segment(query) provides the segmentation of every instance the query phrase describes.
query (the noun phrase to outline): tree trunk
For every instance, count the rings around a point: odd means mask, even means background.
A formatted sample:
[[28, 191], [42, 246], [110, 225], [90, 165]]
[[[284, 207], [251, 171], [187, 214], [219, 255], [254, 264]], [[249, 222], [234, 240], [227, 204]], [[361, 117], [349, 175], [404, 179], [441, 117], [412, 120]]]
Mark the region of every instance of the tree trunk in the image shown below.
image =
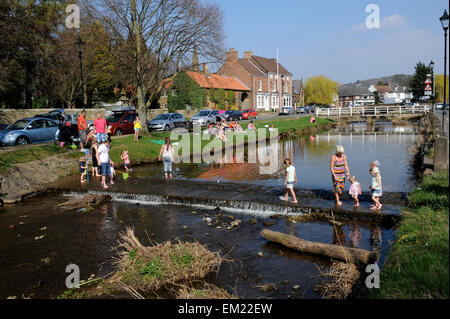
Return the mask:
[[363, 249], [346, 247], [335, 245], [321, 243], [308, 241], [289, 235], [265, 229], [261, 231], [261, 236], [266, 239], [283, 245], [285, 246], [302, 252], [320, 255], [329, 257], [348, 262], [351, 261], [357, 261], [364, 264], [368, 264], [373, 260], [373, 256], [372, 252]]

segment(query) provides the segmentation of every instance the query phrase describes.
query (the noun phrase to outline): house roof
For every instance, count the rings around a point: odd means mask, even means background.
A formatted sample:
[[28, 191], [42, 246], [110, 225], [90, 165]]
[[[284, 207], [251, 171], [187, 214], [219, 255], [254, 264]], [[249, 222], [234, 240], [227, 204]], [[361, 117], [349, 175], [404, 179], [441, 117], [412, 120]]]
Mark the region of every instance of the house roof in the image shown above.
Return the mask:
[[384, 86], [378, 86], [376, 85], [374, 86], [375, 88], [379, 93], [383, 94], [387, 92], [392, 92], [392, 90], [390, 86], [382, 85]]
[[203, 88], [209, 88], [218, 89], [220, 88], [228, 90], [241, 91], [249, 91], [251, 90], [236, 78], [228, 76], [223, 76], [215, 74], [206, 74], [199, 72], [185, 71], [186, 74], [194, 80], [197, 84]]
[[[251, 60], [255, 61], [255, 62], [268, 72], [275, 73], [277, 73], [277, 63], [276, 59], [271, 59], [253, 55], [252, 57], [251, 55]], [[293, 75], [290, 72], [279, 63], [278, 64], [279, 68], [278, 72], [281, 74]]]
[[250, 59], [245, 59], [241, 58], [243, 59], [238, 59], [238, 63], [243, 67], [249, 72], [254, 75], [261, 76], [265, 76], [266, 74], [259, 69], [252, 63], [248, 60]]
[[373, 94], [370, 90], [369, 92], [369, 87], [361, 84], [350, 84], [346, 85], [343, 85], [338, 88], [338, 92], [339, 96], [350, 96], [369, 95], [373, 95]]

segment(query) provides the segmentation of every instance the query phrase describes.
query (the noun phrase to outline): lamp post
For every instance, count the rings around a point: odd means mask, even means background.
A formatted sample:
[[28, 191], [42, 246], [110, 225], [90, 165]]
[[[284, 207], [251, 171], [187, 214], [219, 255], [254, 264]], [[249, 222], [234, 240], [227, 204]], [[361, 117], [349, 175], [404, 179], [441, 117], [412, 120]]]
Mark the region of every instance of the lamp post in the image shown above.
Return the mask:
[[77, 42], [75, 43], [77, 47], [78, 55], [79, 53], [80, 67], [80, 82], [82, 101], [82, 106], [84, 110], [85, 104], [85, 92], [83, 75], [82, 60], [83, 46], [84, 48], [85, 43], [82, 41], [81, 36], [78, 36]]
[[430, 67], [432, 71], [433, 85], [433, 109], [434, 111], [435, 97], [435, 82], [434, 71], [434, 67], [435, 63], [431, 60], [429, 64], [429, 69]]
[[447, 12], [447, 10], [445, 10], [443, 16], [440, 17], [440, 21], [444, 31], [444, 100], [442, 118], [442, 129], [444, 132], [445, 128], [445, 117], [446, 97], [446, 93], [447, 73], [447, 33], [449, 25], [449, 16]]
[[280, 94], [280, 108], [283, 107], [284, 107], [284, 91], [283, 93], [284, 86], [283, 88], [284, 84], [284, 76], [282, 73], [281, 77], [281, 81]]

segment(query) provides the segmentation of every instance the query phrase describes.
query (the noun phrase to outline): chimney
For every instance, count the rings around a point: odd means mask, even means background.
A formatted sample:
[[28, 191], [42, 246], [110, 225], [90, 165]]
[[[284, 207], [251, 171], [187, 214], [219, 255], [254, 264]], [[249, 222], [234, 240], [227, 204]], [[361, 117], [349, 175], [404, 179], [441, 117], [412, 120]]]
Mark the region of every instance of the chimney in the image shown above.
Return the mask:
[[230, 51], [226, 52], [226, 62], [237, 62], [238, 58], [238, 51], [233, 48], [231, 48]]
[[248, 51], [244, 52], [244, 59], [250, 59], [253, 55], [253, 51]]
[[208, 67], [206, 63], [203, 63], [203, 70], [204, 74], [209, 74]]

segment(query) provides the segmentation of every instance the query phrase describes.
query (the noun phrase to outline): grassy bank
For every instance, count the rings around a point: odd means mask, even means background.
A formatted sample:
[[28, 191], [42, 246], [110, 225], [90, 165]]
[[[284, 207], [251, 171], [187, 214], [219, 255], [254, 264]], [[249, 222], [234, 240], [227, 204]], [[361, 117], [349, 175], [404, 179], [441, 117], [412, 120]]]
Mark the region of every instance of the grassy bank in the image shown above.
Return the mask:
[[30, 147], [25, 148], [16, 150], [9, 152], [5, 152], [0, 154], [0, 173], [4, 172], [7, 168], [11, 167], [15, 164], [25, 163], [37, 160], [42, 160], [50, 156], [59, 154], [70, 153], [70, 156], [78, 156], [82, 153], [74, 152], [70, 147], [60, 147], [59, 145], [48, 144], [42, 145]]
[[[120, 155], [124, 150], [128, 150], [131, 160], [139, 163], [150, 159], [154, 159], [158, 157], [161, 146], [150, 141], [153, 140], [162, 140], [167, 137], [171, 138], [171, 132], [154, 132], [150, 134], [145, 134], [140, 137], [139, 141], [134, 141], [132, 136], [130, 136], [114, 139], [111, 149], [111, 156], [112, 160], [118, 163], [121, 163]], [[309, 122], [310, 117], [302, 117], [300, 118], [285, 118], [265, 120], [255, 120], [254, 123], [257, 128], [265, 128], [265, 125], [271, 126], [273, 124], [280, 134], [293, 130], [295, 131], [304, 132], [310, 129], [313, 130], [333, 123], [333, 120], [318, 118], [314, 124]], [[213, 140], [215, 139], [211, 136], [210, 140], [201, 140], [202, 148]], [[193, 134], [189, 134], [189, 139], [191, 153], [193, 149]], [[226, 136], [229, 139], [243, 134], [231, 134], [231, 133]], [[220, 141], [216, 139], [216, 142], [220, 145], [224, 145]], [[267, 137], [269, 136], [268, 129], [266, 129]], [[246, 123], [242, 128], [246, 129], [247, 125]], [[244, 136], [244, 141], [247, 141], [247, 136]]]
[[449, 298], [449, 199], [448, 195], [449, 187], [449, 176], [447, 172], [432, 175], [426, 178], [411, 194], [404, 218], [397, 232], [397, 237], [387, 261], [381, 273], [380, 284], [380, 289], [375, 290], [372, 295], [373, 298]]

